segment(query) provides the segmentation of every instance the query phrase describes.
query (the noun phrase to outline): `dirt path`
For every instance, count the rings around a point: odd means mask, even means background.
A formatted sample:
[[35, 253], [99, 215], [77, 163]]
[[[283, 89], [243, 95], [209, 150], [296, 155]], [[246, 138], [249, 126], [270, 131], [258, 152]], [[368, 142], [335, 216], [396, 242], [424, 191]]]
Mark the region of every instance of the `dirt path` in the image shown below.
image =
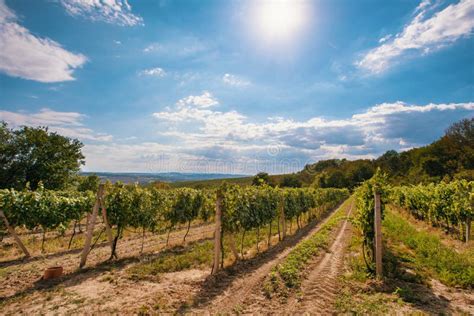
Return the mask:
[[[217, 279], [217, 280], [204, 290], [209, 292], [209, 296], [198, 299], [195, 303], [196, 306], [190, 310], [183, 310], [194, 314], [213, 314], [217, 313], [222, 314], [233, 313], [237, 313], [243, 310], [256, 313], [259, 309], [245, 309], [243, 305], [247, 306], [247, 301], [257, 291], [261, 292], [261, 283], [270, 272], [272, 268], [281, 262], [299, 242], [305, 240], [315, 233], [319, 231], [322, 225], [328, 221], [331, 216], [314, 226], [310, 227], [305, 231], [286, 240], [279, 244], [280, 248], [278, 250], [278, 245], [266, 253], [254, 263], [242, 268], [242, 271], [230, 271], [229, 274]], [[339, 206], [348, 208], [350, 204], [346, 203]], [[222, 287], [226, 288], [222, 292]]]
[[[287, 304], [286, 313], [293, 313], [296, 311], [313, 314], [331, 314], [335, 312], [333, 308], [338, 289], [338, 282], [337, 278], [343, 273], [344, 265], [344, 256], [347, 244], [350, 239], [352, 226], [346, 218], [339, 229], [335, 239], [328, 251], [323, 254], [316, 263], [310, 266], [311, 272], [307, 275], [306, 279], [302, 282], [300, 292], [303, 294], [301, 298], [292, 297]], [[352, 210], [352, 204], [348, 213], [348, 217]]]
[[[63, 266], [65, 276], [61, 279], [83, 279], [93, 272], [94, 268], [99, 268], [110, 257], [110, 248], [105, 242], [93, 249], [89, 255], [86, 268], [93, 268], [82, 272], [78, 272], [78, 268], [81, 251], [83, 249], [74, 249], [69, 251], [41, 256], [36, 256], [26, 261], [18, 260], [14, 260], [10, 262], [3, 262], [0, 266], [2, 268], [0, 276], [1, 283], [5, 285], [0, 288], [0, 302], [10, 297], [26, 294], [33, 291], [38, 288], [42, 288], [44, 284], [40, 280], [45, 269], [50, 266]], [[138, 261], [143, 256], [157, 253], [164, 249], [166, 241], [166, 234], [153, 235], [149, 234], [145, 239], [143, 254], [140, 254], [142, 239], [137, 237], [120, 240], [117, 247], [117, 252], [121, 261], [129, 263], [133, 261]], [[186, 242], [190, 242], [211, 237], [215, 228], [211, 225], [198, 226], [191, 228], [186, 240]], [[185, 233], [186, 229], [180, 229], [170, 233], [170, 246], [178, 245], [182, 244], [182, 240]]]

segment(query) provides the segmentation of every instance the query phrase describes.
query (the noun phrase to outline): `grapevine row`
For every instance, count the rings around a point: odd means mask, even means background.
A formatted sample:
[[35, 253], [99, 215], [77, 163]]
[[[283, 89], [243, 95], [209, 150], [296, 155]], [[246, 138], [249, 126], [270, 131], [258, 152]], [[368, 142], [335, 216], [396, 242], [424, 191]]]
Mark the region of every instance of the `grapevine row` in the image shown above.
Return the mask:
[[[133, 228], [154, 232], [167, 229], [169, 234], [178, 225], [187, 224], [186, 236], [192, 221], [199, 220], [207, 222], [215, 215], [216, 191], [184, 188], [169, 190], [164, 190], [117, 183], [113, 185], [107, 183], [105, 190], [104, 205], [106, 209], [108, 222], [115, 230], [111, 257], [116, 257], [115, 250], [118, 242], [126, 228]], [[224, 231], [233, 232], [255, 229], [271, 223], [282, 211], [287, 221], [295, 219], [299, 226], [301, 216], [305, 215], [309, 216], [310, 211], [316, 208], [321, 211], [333, 206], [348, 195], [347, 190], [335, 189], [283, 189], [267, 187], [243, 187], [226, 185], [219, 191], [224, 193]], [[74, 222], [81, 221], [91, 210], [96, 198], [94, 192], [63, 192], [46, 190], [41, 187], [35, 191], [0, 190], [0, 209], [3, 210], [11, 226], [30, 229], [41, 228], [43, 232], [58, 229], [63, 231]]]
[[426, 221], [435, 226], [444, 226], [448, 231], [457, 227], [460, 238], [464, 238], [465, 233], [464, 228], [470, 225], [471, 220], [474, 216], [474, 181], [459, 180], [448, 183], [442, 182], [438, 184], [421, 185], [413, 186], [401, 186], [392, 188], [390, 198], [391, 202], [397, 206], [410, 212], [415, 218]]
[[383, 219], [385, 205], [388, 201], [389, 195], [389, 188], [387, 184], [387, 177], [378, 169], [372, 178], [364, 182], [356, 189], [354, 193], [356, 200], [357, 211], [355, 215], [355, 223], [361, 232], [362, 238], [363, 255], [369, 271], [375, 272], [375, 219], [374, 215], [375, 201], [375, 193], [380, 194], [381, 204], [381, 215]]
[[280, 222], [283, 222], [283, 236], [286, 232], [286, 221], [292, 222], [294, 219], [298, 226], [301, 227], [301, 218], [305, 215], [308, 219], [319, 216], [325, 211], [335, 206], [340, 202], [348, 197], [349, 193], [347, 189], [314, 189], [310, 188], [294, 189], [287, 189], [273, 188], [268, 186], [250, 187], [233, 186], [229, 185], [224, 187], [220, 192], [222, 195], [222, 232], [231, 234], [242, 233], [241, 250], [246, 231], [257, 230], [257, 249], [258, 251], [259, 230], [265, 226], [269, 226], [269, 242], [270, 240], [272, 223], [277, 222], [278, 226], [278, 231], [280, 234]]
[[[118, 183], [113, 185], [106, 185], [105, 192], [104, 205], [107, 211], [107, 219], [110, 225], [116, 228], [113, 249], [111, 256], [116, 256], [115, 249], [117, 242], [122, 236], [125, 228], [134, 228], [154, 232], [158, 230], [166, 229], [170, 231], [179, 224], [188, 223], [188, 231], [191, 222], [199, 218], [207, 222], [213, 214], [215, 195], [208, 192], [191, 189], [161, 190], [153, 188], [147, 189], [134, 185], [126, 185]], [[7, 190], [0, 190], [0, 208], [4, 213], [11, 227], [23, 227], [30, 230], [41, 228], [44, 237], [45, 231], [56, 230], [63, 232], [74, 222], [79, 222], [90, 213], [97, 196], [92, 192], [63, 192], [44, 189], [40, 186], [36, 191], [25, 190], [17, 191], [13, 189]], [[5, 231], [4, 223], [0, 221], [0, 227]]]
[[457, 230], [461, 239], [469, 240], [471, 221], [474, 216], [474, 181], [459, 180], [448, 183], [442, 182], [435, 184], [411, 186], [404, 186], [390, 187], [384, 174], [378, 170], [374, 176], [359, 186], [355, 191], [357, 210], [355, 221], [363, 236], [363, 254], [370, 272], [374, 270], [374, 240], [375, 236], [374, 225], [374, 209], [375, 205], [374, 194], [379, 192], [381, 200], [381, 207], [382, 219], [384, 207], [387, 203], [391, 203], [410, 212], [415, 218], [427, 221], [435, 226], [443, 226], [450, 230]]

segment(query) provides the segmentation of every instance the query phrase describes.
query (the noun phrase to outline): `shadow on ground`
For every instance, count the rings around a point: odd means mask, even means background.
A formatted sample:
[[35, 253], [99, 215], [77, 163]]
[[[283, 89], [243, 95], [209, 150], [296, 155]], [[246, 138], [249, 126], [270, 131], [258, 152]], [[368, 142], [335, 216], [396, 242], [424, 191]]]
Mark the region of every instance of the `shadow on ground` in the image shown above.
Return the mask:
[[297, 231], [294, 235], [288, 236], [282, 241], [272, 246], [268, 250], [261, 253], [250, 259], [238, 261], [235, 264], [220, 271], [216, 275], [211, 275], [205, 279], [191, 304], [185, 303], [180, 306], [176, 312], [180, 314], [185, 313], [190, 309], [197, 308], [203, 308], [215, 298], [228, 289], [234, 281], [239, 278], [244, 278], [265, 264], [275, 259], [281, 252], [290, 247], [293, 247], [297, 244], [314, 228], [333, 213], [333, 211], [341, 206], [343, 202], [332, 209], [326, 212], [320, 219], [311, 221], [309, 224]]

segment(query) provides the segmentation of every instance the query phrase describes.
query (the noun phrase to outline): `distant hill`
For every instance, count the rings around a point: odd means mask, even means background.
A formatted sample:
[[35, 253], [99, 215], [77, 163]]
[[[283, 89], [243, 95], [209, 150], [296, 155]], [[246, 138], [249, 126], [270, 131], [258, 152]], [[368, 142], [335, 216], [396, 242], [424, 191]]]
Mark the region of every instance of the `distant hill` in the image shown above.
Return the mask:
[[[355, 160], [337, 159], [321, 160], [315, 163], [306, 165], [303, 170], [292, 174], [268, 175], [268, 183], [273, 186], [295, 186], [287, 184], [298, 184], [298, 186], [305, 186], [351, 188], [355, 187], [365, 180], [371, 178], [377, 168], [381, 168], [389, 177], [390, 182], [394, 184], [413, 184], [435, 182], [443, 180], [461, 179], [474, 180], [474, 117], [460, 121], [451, 125], [442, 137], [428, 145], [400, 152], [391, 149], [376, 159], [361, 159]], [[218, 187], [224, 180], [220, 180], [205, 180], [178, 182], [171, 185], [175, 187], [185, 186], [196, 188]], [[243, 185], [251, 185], [253, 176], [232, 179], [226, 179], [225, 182]]]
[[400, 153], [394, 150], [389, 150], [375, 160], [363, 159], [355, 160], [337, 159], [323, 160], [313, 164], [306, 165], [304, 169], [296, 174], [296, 175], [304, 185], [314, 184], [321, 187], [344, 187], [353, 188], [363, 181], [370, 178], [378, 167], [388, 174], [392, 183], [405, 185], [410, 184], [437, 182], [443, 180], [461, 179], [474, 180], [474, 118], [468, 118], [452, 124], [446, 131], [445, 135], [428, 145], [408, 150]]
[[[380, 168], [389, 175], [391, 182], [395, 184], [412, 184], [438, 182], [442, 180], [461, 179], [474, 180], [474, 118], [468, 118], [453, 124], [447, 129], [445, 135], [428, 145], [398, 153], [392, 149], [375, 159], [363, 159], [355, 160], [337, 159], [321, 160], [315, 163], [306, 165], [301, 171], [291, 174], [269, 175], [268, 183], [273, 186], [292, 186], [286, 184], [298, 182], [300, 186], [305, 186], [353, 188], [365, 180], [371, 178], [377, 168]], [[95, 173], [102, 179], [107, 179], [113, 182], [120, 181], [127, 183], [139, 182], [141, 184], [145, 184], [155, 181], [169, 182], [171, 187], [211, 188], [220, 186], [224, 182], [242, 185], [248, 185], [252, 184], [253, 175], [186, 173]], [[81, 173], [86, 175], [91, 173]]]
[[245, 177], [240, 177], [208, 179], [200, 180], [182, 181], [178, 181], [170, 184], [172, 188], [186, 187], [198, 189], [209, 188], [215, 188], [220, 186], [224, 182], [231, 184], [235, 184], [243, 186], [250, 185], [252, 184], [252, 176], [243, 176]]
[[177, 172], [161, 173], [126, 173], [104, 172], [81, 172], [80, 174], [85, 176], [95, 174], [102, 180], [108, 180], [114, 183], [120, 181], [126, 183], [133, 183], [137, 182], [140, 184], [147, 184], [156, 181], [168, 182], [173, 183], [173, 182], [213, 180], [220, 179], [232, 179], [248, 177], [248, 175], [225, 174], [213, 173], [181, 173]]

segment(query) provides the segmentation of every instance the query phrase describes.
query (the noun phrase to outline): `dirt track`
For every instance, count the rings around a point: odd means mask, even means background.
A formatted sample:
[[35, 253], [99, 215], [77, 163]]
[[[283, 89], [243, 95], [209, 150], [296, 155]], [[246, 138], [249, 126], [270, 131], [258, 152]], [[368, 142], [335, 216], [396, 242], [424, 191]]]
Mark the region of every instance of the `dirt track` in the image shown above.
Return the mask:
[[[236, 275], [232, 273], [218, 280], [215, 284], [217, 293], [210, 292], [210, 297], [204, 297], [204, 302], [195, 301], [196, 307], [185, 311], [196, 314], [235, 313], [239, 312], [248, 313], [260, 313], [269, 314], [286, 312], [293, 315], [297, 311], [319, 311], [318, 307], [310, 309], [313, 299], [323, 301], [326, 297], [317, 297], [317, 289], [318, 285], [313, 282], [321, 282], [317, 278], [324, 278], [328, 268], [330, 274], [326, 283], [334, 282], [338, 272], [342, 266], [342, 258], [345, 242], [349, 233], [347, 221], [344, 221], [335, 241], [331, 247], [333, 251], [328, 258], [324, 260], [319, 264], [321, 273], [316, 273], [309, 276], [308, 280], [304, 282], [304, 290], [311, 294], [301, 302], [296, 301], [286, 309], [281, 309], [282, 306], [275, 306], [274, 302], [265, 299], [261, 292], [263, 279], [270, 273], [271, 269], [282, 261], [298, 243], [308, 238], [315, 233], [319, 231], [321, 227], [330, 218], [328, 217], [323, 221], [305, 232], [301, 232], [300, 236], [294, 236], [296, 240], [288, 240], [280, 244], [285, 250], [274, 249], [275, 253], [273, 255], [271, 250], [263, 257], [259, 259], [263, 262], [255, 262], [252, 267], [243, 268], [243, 271], [235, 271]], [[337, 266], [331, 267], [331, 257], [339, 261]], [[227, 285], [224, 291], [218, 285], [223, 283]], [[350, 204], [346, 203], [340, 207], [350, 208]], [[304, 306], [297, 305], [304, 302]]]
[[[324, 314], [331, 314], [335, 312], [333, 307], [338, 288], [339, 283], [337, 279], [343, 272], [344, 266], [344, 255], [346, 247], [351, 235], [351, 225], [346, 218], [338, 231], [336, 238], [328, 251], [323, 254], [319, 261], [309, 267], [311, 271], [303, 282], [300, 290], [303, 294], [301, 298], [292, 297], [287, 305], [286, 312], [291, 313], [295, 311], [303, 312], [313, 314], [323, 313]], [[351, 205], [348, 215], [350, 215], [352, 209]]]

